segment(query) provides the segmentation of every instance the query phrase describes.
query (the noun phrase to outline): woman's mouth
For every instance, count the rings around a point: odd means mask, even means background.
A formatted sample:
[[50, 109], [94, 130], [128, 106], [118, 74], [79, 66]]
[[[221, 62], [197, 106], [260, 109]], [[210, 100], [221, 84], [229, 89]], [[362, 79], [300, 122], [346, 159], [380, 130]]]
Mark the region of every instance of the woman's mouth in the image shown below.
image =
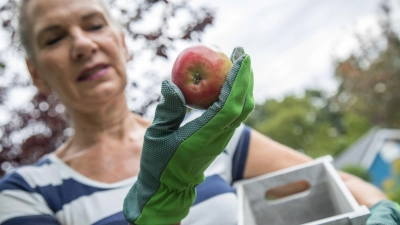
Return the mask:
[[78, 78], [77, 80], [80, 82], [81, 81], [87, 81], [96, 79], [101, 77], [105, 75], [107, 72], [109, 68], [109, 66], [107, 65], [97, 65], [95, 66], [84, 70]]

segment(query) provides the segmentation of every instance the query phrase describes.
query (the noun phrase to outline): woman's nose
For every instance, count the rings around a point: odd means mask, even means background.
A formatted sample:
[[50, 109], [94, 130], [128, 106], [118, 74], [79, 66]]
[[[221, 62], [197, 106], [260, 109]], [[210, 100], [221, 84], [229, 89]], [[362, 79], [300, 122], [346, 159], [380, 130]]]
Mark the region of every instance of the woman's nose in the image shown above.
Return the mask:
[[89, 58], [98, 50], [98, 46], [97, 45], [90, 37], [85, 31], [79, 28], [76, 28], [72, 30], [72, 40], [73, 38], [71, 49], [71, 54], [73, 59], [76, 60], [84, 59]]

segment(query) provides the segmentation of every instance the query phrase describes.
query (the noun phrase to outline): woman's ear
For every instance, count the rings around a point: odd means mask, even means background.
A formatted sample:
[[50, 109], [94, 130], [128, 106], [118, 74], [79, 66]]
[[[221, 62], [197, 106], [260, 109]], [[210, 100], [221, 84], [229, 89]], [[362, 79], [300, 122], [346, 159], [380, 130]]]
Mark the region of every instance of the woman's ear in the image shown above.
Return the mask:
[[48, 84], [47, 83], [39, 74], [38, 68], [36, 66], [30, 59], [25, 59], [27, 67], [32, 79], [33, 83], [38, 89], [42, 94], [50, 94], [51, 92], [51, 90]]

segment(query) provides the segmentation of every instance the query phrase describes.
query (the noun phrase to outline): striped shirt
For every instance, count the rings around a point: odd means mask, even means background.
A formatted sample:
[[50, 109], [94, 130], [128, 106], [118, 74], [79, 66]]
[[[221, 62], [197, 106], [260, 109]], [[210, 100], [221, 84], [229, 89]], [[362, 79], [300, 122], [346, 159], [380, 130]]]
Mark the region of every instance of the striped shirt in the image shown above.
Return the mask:
[[[137, 176], [111, 184], [92, 180], [76, 172], [52, 153], [43, 157], [35, 164], [19, 168], [3, 177], [0, 181], [0, 224], [7, 225], [109, 225], [127, 224], [122, 212], [123, 201], [129, 190], [136, 180]], [[242, 178], [250, 137], [250, 128], [242, 124], [236, 131], [227, 147], [205, 171], [206, 180], [196, 188], [197, 196], [188, 216], [182, 221], [181, 225], [236, 224], [237, 200], [232, 184], [235, 181]]]

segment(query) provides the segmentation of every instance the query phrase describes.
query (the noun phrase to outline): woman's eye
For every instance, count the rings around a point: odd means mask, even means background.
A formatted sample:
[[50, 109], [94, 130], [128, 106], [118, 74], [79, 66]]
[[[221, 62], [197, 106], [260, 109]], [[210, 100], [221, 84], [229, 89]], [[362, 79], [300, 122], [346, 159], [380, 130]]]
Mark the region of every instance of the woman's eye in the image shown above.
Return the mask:
[[93, 25], [89, 28], [92, 30], [98, 30], [102, 28], [103, 28], [103, 24], [97, 24]]
[[56, 43], [62, 39], [62, 37], [60, 36], [55, 36], [57, 37], [53, 37], [48, 40], [47, 40], [45, 44], [47, 45], [45, 46], [50, 46]]

